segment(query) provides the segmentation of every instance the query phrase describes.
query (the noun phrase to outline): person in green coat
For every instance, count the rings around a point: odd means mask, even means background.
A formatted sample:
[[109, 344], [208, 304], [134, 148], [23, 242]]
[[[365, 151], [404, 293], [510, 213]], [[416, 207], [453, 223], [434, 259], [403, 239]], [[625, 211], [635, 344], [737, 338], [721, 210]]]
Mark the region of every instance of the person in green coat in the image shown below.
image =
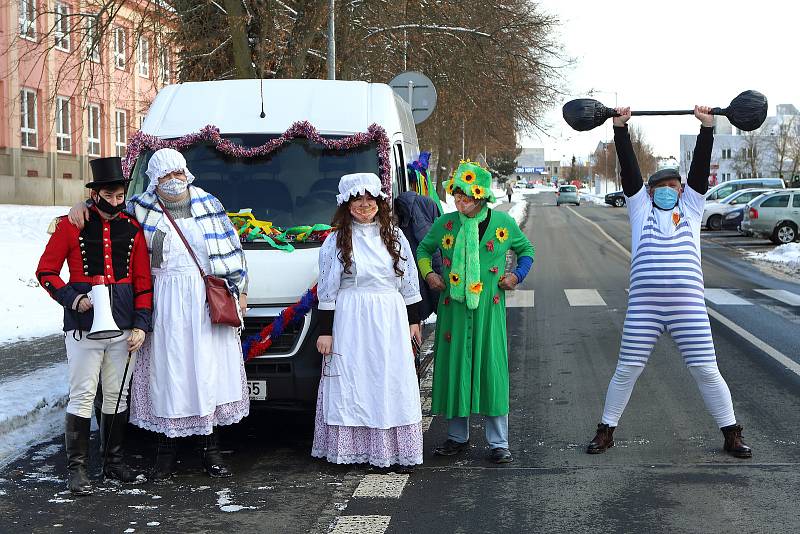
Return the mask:
[[[457, 212], [445, 214], [437, 219], [417, 249], [420, 273], [431, 288], [441, 292], [437, 313], [432, 404], [432, 413], [444, 415], [448, 420], [448, 439], [433, 450], [436, 455], [452, 456], [468, 448], [469, 418], [473, 412], [485, 416], [486, 438], [491, 448], [490, 459], [496, 463], [507, 463], [513, 460], [508, 445], [509, 380], [506, 326], [505, 293], [523, 281], [533, 264], [534, 248], [510, 214], [489, 209], [488, 203], [496, 200], [491, 189], [491, 174], [475, 162], [461, 162], [447, 186], [447, 192], [454, 196]], [[436, 274], [431, 267], [431, 258], [438, 248], [442, 252], [443, 276]], [[517, 254], [517, 266], [513, 272], [505, 273], [506, 254], [510, 249]]]

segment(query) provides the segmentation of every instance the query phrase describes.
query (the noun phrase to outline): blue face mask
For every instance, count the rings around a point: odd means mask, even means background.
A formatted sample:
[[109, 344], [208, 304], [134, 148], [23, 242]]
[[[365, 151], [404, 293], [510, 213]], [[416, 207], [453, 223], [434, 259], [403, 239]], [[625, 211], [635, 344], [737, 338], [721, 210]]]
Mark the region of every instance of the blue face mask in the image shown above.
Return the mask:
[[672, 210], [677, 204], [679, 196], [677, 191], [670, 187], [660, 187], [655, 189], [653, 197], [654, 204], [659, 208], [663, 210]]

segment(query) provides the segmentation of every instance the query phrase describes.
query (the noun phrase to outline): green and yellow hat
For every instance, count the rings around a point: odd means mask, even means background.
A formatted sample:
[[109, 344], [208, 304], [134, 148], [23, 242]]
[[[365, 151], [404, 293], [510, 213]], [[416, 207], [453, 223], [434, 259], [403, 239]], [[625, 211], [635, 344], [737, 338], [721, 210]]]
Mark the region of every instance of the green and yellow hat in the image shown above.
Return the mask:
[[467, 161], [461, 161], [451, 178], [446, 185], [446, 190], [448, 194], [452, 195], [455, 189], [459, 189], [467, 195], [476, 199], [486, 200], [490, 202], [495, 202], [496, 200], [491, 188], [492, 182], [492, 177], [490, 172], [482, 167], [476, 162]]

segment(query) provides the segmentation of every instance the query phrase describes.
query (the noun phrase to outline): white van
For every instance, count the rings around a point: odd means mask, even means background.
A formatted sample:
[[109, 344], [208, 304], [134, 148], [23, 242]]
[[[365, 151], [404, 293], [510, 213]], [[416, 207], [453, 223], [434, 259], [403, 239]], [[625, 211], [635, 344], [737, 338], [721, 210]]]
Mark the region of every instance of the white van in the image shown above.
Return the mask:
[[[355, 81], [308, 80], [262, 80], [241, 80], [181, 83], [163, 88], [152, 103], [141, 131], [165, 139], [182, 137], [211, 124], [219, 128], [222, 137], [244, 146], [258, 146], [281, 135], [296, 121], [309, 121], [323, 137], [339, 138], [366, 131], [373, 122], [383, 127], [391, 145], [390, 160], [393, 196], [407, 189], [406, 163], [419, 157], [418, 141], [410, 107], [388, 85]], [[229, 213], [250, 207], [255, 217], [283, 228], [301, 225], [329, 224], [335, 211], [339, 177], [352, 172], [379, 172], [377, 143], [345, 151], [329, 150], [300, 136], [266, 157], [238, 158], [225, 155], [206, 142], [182, 150], [198, 185], [218, 197]], [[285, 329], [266, 354], [250, 361], [246, 367], [253, 405], [274, 408], [314, 410], [321, 360], [315, 346], [318, 332], [314, 310], [298, 326]], [[256, 333], [271, 322], [282, 309], [294, 303], [317, 282], [319, 242], [296, 243], [294, 252], [279, 251], [262, 242], [244, 243], [250, 278], [243, 339]], [[149, 182], [144, 172], [152, 152], [142, 152], [134, 166], [130, 194], [141, 192]], [[261, 119], [262, 91], [265, 117]]]
[[732, 180], [720, 183], [707, 191], [705, 195], [706, 202], [718, 202], [737, 191], [748, 188], [781, 189], [786, 187], [784, 181], [779, 178], [756, 178], [752, 179], [740, 179]]

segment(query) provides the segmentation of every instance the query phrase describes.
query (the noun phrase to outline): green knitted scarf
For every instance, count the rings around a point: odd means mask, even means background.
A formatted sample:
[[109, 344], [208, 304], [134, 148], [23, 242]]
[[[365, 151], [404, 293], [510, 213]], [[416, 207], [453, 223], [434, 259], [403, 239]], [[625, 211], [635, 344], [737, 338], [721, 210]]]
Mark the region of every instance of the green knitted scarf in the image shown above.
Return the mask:
[[479, 236], [478, 225], [486, 219], [489, 207], [485, 204], [475, 217], [467, 217], [459, 212], [461, 227], [455, 241], [452, 266], [450, 277], [450, 296], [457, 301], [466, 303], [468, 309], [477, 309], [482, 289], [480, 281]]

